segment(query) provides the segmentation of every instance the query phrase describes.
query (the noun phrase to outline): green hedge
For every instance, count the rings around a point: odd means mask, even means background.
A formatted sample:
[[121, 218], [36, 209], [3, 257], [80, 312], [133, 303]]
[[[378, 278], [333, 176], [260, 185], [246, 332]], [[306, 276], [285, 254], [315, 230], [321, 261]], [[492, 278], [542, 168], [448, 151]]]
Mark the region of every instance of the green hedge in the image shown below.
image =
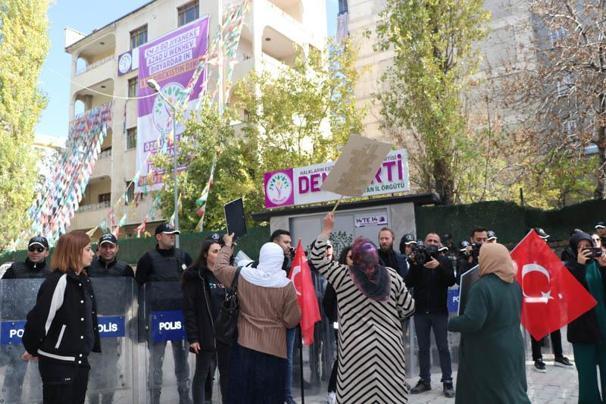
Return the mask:
[[[119, 242], [120, 249], [119, 254], [119, 258], [133, 265], [135, 265], [140, 257], [148, 250], [155, 247], [155, 237], [139, 238], [120, 239]], [[253, 259], [257, 259], [260, 248], [270, 238], [269, 227], [262, 227], [260, 226], [249, 229], [247, 234], [238, 241], [238, 248], [242, 250]], [[180, 238], [181, 247], [195, 259], [199, 252], [200, 242], [214, 232], [211, 231], [200, 233], [181, 233]], [[25, 259], [26, 255], [26, 251], [22, 250], [17, 252], [7, 253], [0, 256], [0, 264], [10, 261], [21, 261]]]
[[509, 244], [516, 244], [527, 232], [531, 227], [541, 227], [552, 236], [551, 240], [567, 240], [572, 229], [579, 228], [591, 233], [596, 222], [602, 220], [606, 220], [606, 200], [591, 200], [561, 209], [545, 211], [539, 209], [522, 207], [514, 203], [501, 201], [483, 202], [465, 205], [441, 206], [417, 206], [415, 210], [417, 235], [419, 239], [429, 232], [450, 233], [456, 242], [469, 238], [469, 233], [474, 227], [479, 226], [494, 230], [502, 243]]

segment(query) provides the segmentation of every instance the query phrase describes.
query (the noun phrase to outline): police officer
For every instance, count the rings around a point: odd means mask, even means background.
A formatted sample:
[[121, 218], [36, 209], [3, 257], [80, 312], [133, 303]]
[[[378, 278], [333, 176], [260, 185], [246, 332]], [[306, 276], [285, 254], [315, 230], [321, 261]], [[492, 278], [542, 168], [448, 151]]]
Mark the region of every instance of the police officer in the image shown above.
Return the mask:
[[[168, 223], [162, 223], [155, 229], [155, 236], [157, 243], [155, 248], [146, 252], [138, 261], [135, 277], [138, 284], [142, 286], [149, 282], [161, 282], [158, 287], [167, 288], [164, 296], [151, 296], [151, 293], [145, 293], [146, 298], [151, 299], [151, 308], [159, 310], [182, 310], [182, 299], [179, 281], [184, 270], [192, 264], [192, 259], [187, 253], [175, 247], [176, 234], [181, 233]], [[148, 378], [152, 404], [158, 404], [160, 400], [162, 381], [162, 367], [166, 346], [166, 341], [155, 342], [150, 339], [148, 341], [148, 348], [150, 352], [150, 364]], [[183, 340], [171, 342], [178, 388], [180, 404], [190, 403], [189, 392], [189, 382], [188, 348]], [[159, 298], [164, 300], [159, 304]], [[175, 299], [170, 299], [171, 295]]]
[[[51, 272], [46, 260], [49, 254], [49, 247], [47, 239], [41, 236], [37, 236], [30, 239], [28, 243], [27, 256], [24, 262], [15, 262], [6, 271], [2, 279], [21, 279], [44, 278]], [[22, 387], [27, 368], [28, 362], [22, 360], [23, 348], [19, 345], [11, 345], [2, 346], [1, 355], [4, 357], [2, 363], [7, 365], [3, 386], [3, 391], [5, 395], [4, 402], [11, 403], [16, 403], [21, 402]], [[11, 297], [7, 295], [3, 296], [2, 313], [2, 318], [7, 319], [24, 319], [26, 312], [24, 311], [21, 316], [18, 312], [30, 308], [18, 307], [14, 299], [15, 295], [13, 293]], [[19, 288], [19, 283], [15, 284], [10, 283], [23, 291], [18, 293], [25, 293], [26, 288]]]
[[[103, 404], [109, 404], [113, 402], [114, 391], [118, 388], [117, 377], [119, 373], [118, 362], [122, 352], [121, 338], [106, 338], [104, 342], [102, 355], [91, 354], [89, 358], [91, 365], [91, 373], [88, 394], [89, 404], [99, 404], [99, 395]], [[87, 270], [89, 277], [94, 278], [125, 277], [134, 278], [133, 268], [125, 262], [117, 259], [119, 248], [117, 239], [112, 233], [102, 234], [99, 240], [97, 250], [97, 255]], [[115, 294], [117, 290], [107, 290], [98, 287], [104, 285], [93, 279], [93, 284], [97, 290], [100, 315], [119, 315], [126, 312], [126, 306], [132, 303], [119, 299], [106, 299], [107, 293]], [[124, 285], [117, 284], [114, 286], [119, 287]], [[98, 391], [103, 391], [100, 395]]]

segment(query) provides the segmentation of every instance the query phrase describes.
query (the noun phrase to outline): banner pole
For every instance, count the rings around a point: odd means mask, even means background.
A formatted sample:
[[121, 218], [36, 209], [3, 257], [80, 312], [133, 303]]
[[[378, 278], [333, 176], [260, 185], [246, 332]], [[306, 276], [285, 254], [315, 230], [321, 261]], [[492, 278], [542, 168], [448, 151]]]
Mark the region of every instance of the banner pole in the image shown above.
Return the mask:
[[300, 376], [301, 396], [301, 400], [302, 404], [305, 404], [304, 383], [304, 377], [303, 373], [304, 369], [303, 362], [303, 350], [302, 335], [302, 331], [300, 325], [298, 326], [299, 330], [299, 339], [298, 337], [299, 343], [300, 365]]
[[341, 202], [344, 197], [342, 194], [340, 197], [333, 208], [331, 212], [332, 213], [334, 214], [337, 208]]

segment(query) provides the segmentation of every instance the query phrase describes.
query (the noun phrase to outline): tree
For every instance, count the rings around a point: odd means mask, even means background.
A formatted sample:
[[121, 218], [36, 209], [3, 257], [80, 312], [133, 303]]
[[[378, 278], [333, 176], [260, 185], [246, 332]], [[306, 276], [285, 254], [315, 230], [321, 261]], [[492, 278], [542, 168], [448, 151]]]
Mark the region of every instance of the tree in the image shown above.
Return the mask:
[[[559, 187], [560, 201], [587, 198], [593, 189], [595, 197], [606, 199], [606, 94], [604, 88], [606, 77], [606, 5], [603, 1], [591, 0], [576, 1], [564, 0], [532, 0], [529, 6], [535, 17], [533, 29], [538, 35], [533, 47], [536, 58], [530, 63], [517, 71], [512, 70], [517, 78], [506, 83], [508, 90], [505, 94], [511, 107], [525, 111], [528, 118], [524, 124], [526, 130], [531, 130], [537, 133], [541, 148], [538, 160], [538, 167], [546, 172], [557, 172], [554, 185]], [[599, 152], [597, 158], [587, 158], [585, 147], [595, 144]], [[593, 182], [587, 176], [596, 178]]]
[[353, 89], [359, 75], [355, 67], [356, 54], [348, 43], [341, 45], [330, 43], [325, 52], [310, 52], [306, 55], [300, 52], [290, 67], [285, 65], [280, 72], [264, 71], [260, 73], [253, 73], [246, 79], [237, 84], [234, 90], [234, 107], [245, 112], [243, 131], [248, 143], [257, 149], [259, 169], [265, 171], [286, 167], [293, 167], [321, 162], [335, 157], [338, 146], [344, 144], [352, 133], [359, 133], [362, 129], [362, 112], [357, 109]]
[[[355, 54], [348, 45], [331, 44], [324, 52], [299, 53], [292, 64], [274, 72], [252, 73], [234, 86], [229, 108], [221, 114], [209, 100], [203, 101], [200, 110], [189, 119], [181, 144], [181, 159], [188, 164], [188, 169], [179, 179], [181, 202], [180, 224], [183, 230], [193, 229], [198, 220], [195, 203], [207, 183], [213, 158], [218, 153], [214, 182], [207, 204], [205, 228], [220, 228], [224, 227], [223, 204], [238, 197], [244, 197], [246, 210], [252, 212], [261, 210], [264, 204], [263, 175], [267, 171], [322, 162], [337, 156], [338, 147], [346, 142], [350, 133], [359, 133], [362, 128], [363, 113], [356, 109], [353, 89], [358, 76], [355, 66]], [[163, 213], [168, 217], [173, 213], [172, 178], [166, 178], [162, 196]], [[163, 156], [154, 162], [166, 168], [171, 167], [170, 160]]]
[[384, 129], [411, 150], [410, 159], [417, 185], [424, 191], [436, 190], [441, 196], [443, 202], [449, 204], [457, 199], [457, 183], [466, 164], [474, 155], [474, 139], [467, 130], [466, 115], [463, 109], [463, 95], [469, 88], [469, 77], [476, 71], [479, 56], [472, 45], [485, 37], [489, 14], [483, 9], [483, 0], [435, 0], [413, 1], [387, 0], [376, 29], [378, 51], [393, 51], [393, 64], [387, 68], [382, 78], [384, 88], [377, 97], [381, 104]]
[[37, 179], [35, 165], [37, 161], [31, 149], [35, 126], [45, 105], [45, 99], [37, 88], [39, 73], [48, 51], [47, 20], [48, 0], [3, 0], [0, 6], [0, 167], [0, 215], [3, 225], [3, 235], [0, 239], [0, 249], [4, 248], [28, 226], [26, 212], [32, 201], [35, 183]]

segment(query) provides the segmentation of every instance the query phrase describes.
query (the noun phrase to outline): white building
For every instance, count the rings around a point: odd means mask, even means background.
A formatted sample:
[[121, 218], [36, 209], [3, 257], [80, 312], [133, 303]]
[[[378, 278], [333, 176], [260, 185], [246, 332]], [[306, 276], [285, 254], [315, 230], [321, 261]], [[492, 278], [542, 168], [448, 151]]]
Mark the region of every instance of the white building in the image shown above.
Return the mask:
[[[66, 28], [66, 52], [72, 56], [71, 73], [72, 84], [69, 111], [70, 120], [80, 113], [112, 101], [112, 127], [106, 138], [79, 209], [72, 221], [71, 229], [90, 229], [99, 224], [107, 215], [109, 210], [125, 191], [136, 170], [135, 154], [137, 134], [137, 102], [124, 98], [136, 96], [137, 70], [124, 65], [119, 74], [119, 56], [172, 31], [178, 27], [206, 15], [210, 16], [211, 39], [217, 31], [219, 4], [224, 3], [224, 9], [233, 2], [225, 0], [194, 1], [188, 0], [154, 0], [86, 36]], [[245, 20], [233, 80], [237, 81], [253, 70], [269, 69], [292, 63], [298, 47], [308, 49], [312, 47], [323, 49], [327, 33], [325, 0], [251, 0]], [[123, 230], [131, 234], [149, 210], [153, 197], [148, 196], [141, 201], [138, 207], [130, 206], [127, 223]], [[209, 83], [209, 90], [212, 91], [213, 83]]]

